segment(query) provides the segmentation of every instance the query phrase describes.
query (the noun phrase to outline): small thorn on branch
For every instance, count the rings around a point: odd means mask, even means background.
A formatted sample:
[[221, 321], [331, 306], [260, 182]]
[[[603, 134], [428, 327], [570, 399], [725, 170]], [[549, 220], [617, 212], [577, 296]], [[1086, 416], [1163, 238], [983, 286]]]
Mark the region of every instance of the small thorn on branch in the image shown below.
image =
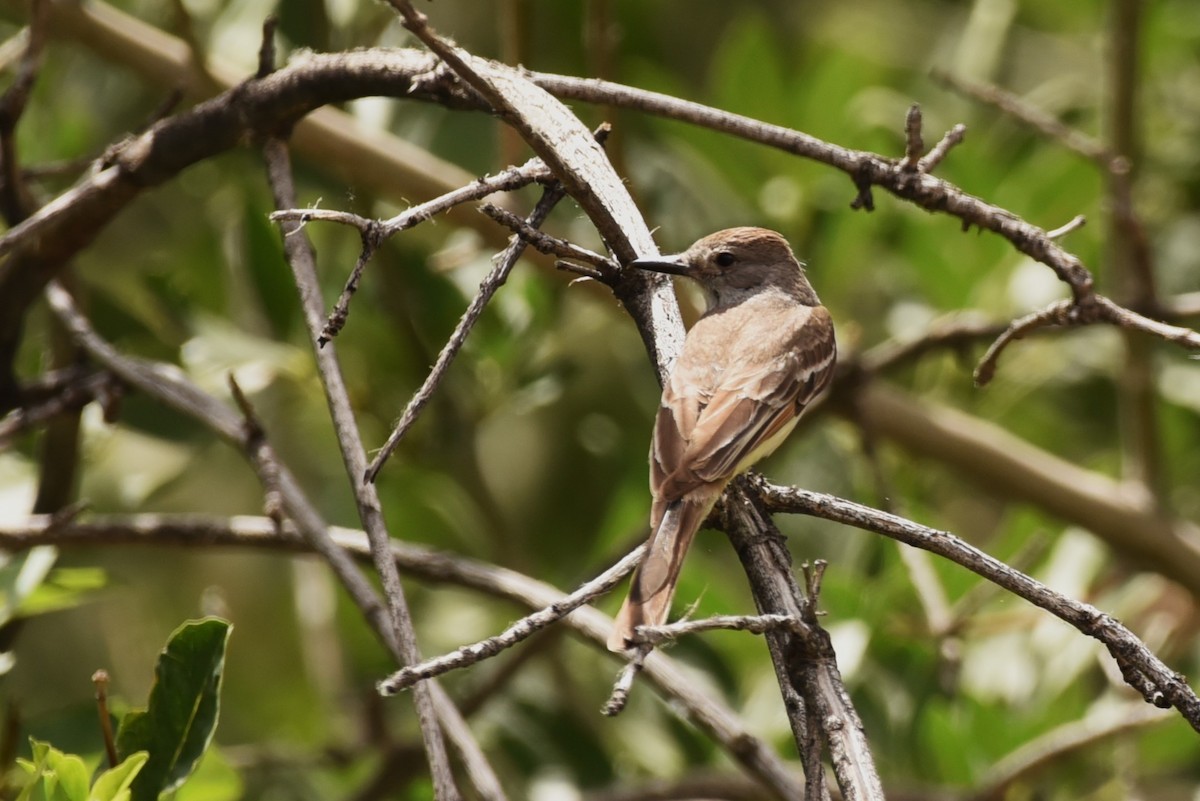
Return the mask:
[[260, 80], [271, 74], [276, 69], [276, 57], [274, 36], [279, 20], [277, 14], [270, 14], [265, 19], [262, 26], [262, 40], [258, 56], [258, 67], [255, 77]]

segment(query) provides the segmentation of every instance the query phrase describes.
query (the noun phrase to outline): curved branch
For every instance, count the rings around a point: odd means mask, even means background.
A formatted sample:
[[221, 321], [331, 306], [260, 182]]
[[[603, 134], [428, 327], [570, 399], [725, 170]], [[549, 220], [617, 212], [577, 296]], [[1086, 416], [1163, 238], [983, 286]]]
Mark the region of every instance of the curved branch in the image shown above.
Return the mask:
[[949, 532], [930, 528], [900, 517], [832, 496], [791, 487], [774, 486], [761, 482], [771, 511], [808, 514], [884, 535], [909, 545], [933, 552], [964, 567], [1049, 612], [1083, 633], [1100, 641], [1118, 664], [1127, 683], [1140, 692], [1147, 702], [1161, 708], [1174, 706], [1196, 731], [1200, 732], [1200, 699], [1182, 676], [1166, 666], [1130, 631], [1117, 620], [1090, 605], [1068, 598], [974, 547]]

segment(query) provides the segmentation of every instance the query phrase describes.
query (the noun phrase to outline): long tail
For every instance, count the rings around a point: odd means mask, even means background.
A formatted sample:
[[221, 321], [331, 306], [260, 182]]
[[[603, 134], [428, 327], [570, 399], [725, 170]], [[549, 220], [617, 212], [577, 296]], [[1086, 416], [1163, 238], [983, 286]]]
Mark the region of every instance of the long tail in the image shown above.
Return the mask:
[[668, 506], [657, 529], [651, 535], [646, 556], [633, 578], [629, 593], [617, 616], [614, 629], [607, 643], [609, 650], [620, 653], [628, 648], [638, 625], [663, 625], [667, 619], [684, 558], [698, 530], [712, 508], [712, 503], [677, 501]]

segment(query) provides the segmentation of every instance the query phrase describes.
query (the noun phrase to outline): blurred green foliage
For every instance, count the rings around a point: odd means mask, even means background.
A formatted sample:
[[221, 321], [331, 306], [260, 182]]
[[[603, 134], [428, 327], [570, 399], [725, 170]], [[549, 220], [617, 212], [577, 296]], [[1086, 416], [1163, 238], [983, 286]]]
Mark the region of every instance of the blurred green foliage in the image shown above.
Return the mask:
[[[967, 80], [997, 83], [1092, 136], [1105, 137], [1110, 90], [1109, 3], [955, 0], [596, 3], [440, 1], [427, 8], [434, 24], [471, 51], [551, 72], [597, 75], [599, 40], [613, 43], [605, 77], [794, 127], [843, 146], [901, 156], [907, 106], [923, 105], [927, 145], [958, 121], [970, 130], [938, 175], [1049, 230], [1083, 213], [1091, 222], [1065, 240], [1112, 292], [1105, 180], [1093, 165], [999, 113], [946, 90], [928, 77], [935, 66]], [[647, 443], [659, 392], [637, 334], [609, 294], [531, 261], [517, 267], [378, 484], [393, 535], [502, 564], [569, 589], [645, 537]], [[106, 666], [122, 699], [147, 695], [149, 656], [182, 616], [216, 612], [236, 623], [240, 639], [227, 664], [225, 712], [215, 748], [197, 776], [238, 772], [248, 798], [349, 798], [378, 767], [380, 743], [416, 740], [409, 700], [380, 705], [371, 695], [390, 663], [325, 570], [309, 559], [245, 553], [94, 548], [63, 551], [60, 566], [107, 571], [108, 583], [89, 604], [29, 620], [14, 641], [16, 663], [0, 688], [22, 731], [76, 753], [98, 753], [88, 676]], [[1102, 719], [1132, 697], [1097, 644], [950, 565], [932, 564], [950, 602], [974, 609], [951, 638], [935, 638], [898, 546], [875, 536], [809, 519], [781, 519], [797, 560], [828, 559], [822, 606], [887, 786], [901, 790], [966, 790], [1017, 747], [1070, 722]], [[202, 163], [135, 201], [71, 267], [98, 329], [125, 352], [175, 363], [221, 398], [231, 370], [251, 396], [271, 440], [333, 524], [358, 525], [278, 237], [260, 157], [248, 149]], [[921, 335], [931, 323], [964, 311], [1003, 321], [1066, 295], [1051, 273], [1001, 241], [877, 193], [875, 213], [851, 212], [852, 182], [830, 168], [680, 123], [573, 104], [585, 121], [616, 124], [609, 149], [668, 251], [731, 224], [772, 226], [790, 238], [837, 322], [844, 353]], [[444, 683], [460, 700], [500, 681], [472, 710], [472, 725], [514, 797], [551, 798], [555, 782], [585, 788], [728, 765], [729, 760], [642, 688], [616, 721], [597, 714], [618, 663], [553, 632]], [[884, 444], [879, 465], [901, 514], [957, 533], [1126, 622], [1179, 671], [1197, 673], [1194, 597], [1116, 557], [1085, 532]], [[338, 349], [366, 443], [379, 445], [465, 308], [494, 255], [477, 234], [441, 221], [399, 235], [375, 255]], [[1012, 348], [986, 391], [970, 383], [976, 351], [932, 354], [890, 377], [921, 398], [960, 407], [1080, 465], [1114, 476], [1122, 470], [1115, 394], [1122, 355], [1116, 332], [1091, 330], [1028, 340]], [[1200, 4], [1190, 0], [1143, 3], [1136, 200], [1164, 293], [1194, 291], [1200, 281]], [[81, 495], [95, 512], [262, 513], [261, 488], [239, 455], [181, 416], [131, 395], [114, 425], [85, 410]], [[144, 122], [165, 96], [162, 87], [72, 40], [52, 38], [20, 136], [21, 155], [29, 165], [91, 156]], [[1013, 799], [1184, 798], [1200, 783], [1200, 740], [1174, 719], [1065, 754], [1029, 777]], [[281, 52], [408, 42], [383, 4], [360, 2], [183, 0], [199, 46], [252, 72], [263, 15], [279, 12]], [[725, 632], [683, 642], [671, 650], [790, 759], [794, 749], [765, 650], [757, 638]], [[821, 412], [763, 467], [773, 479], [876, 504], [882, 502], [856, 426]], [[1184, 516], [1199, 514], [1200, 366], [1169, 345], [1155, 348], [1167, 507]], [[348, 109], [475, 173], [505, 167], [498, 121], [406, 101], [350, 103]], [[500, 630], [523, 610], [472, 593], [413, 583], [408, 589], [424, 652], [436, 654]], [[699, 615], [752, 609], [739, 565], [720, 535], [701, 534], [678, 593]], [[387, 217], [400, 199], [371, 197], [329, 177], [328, 164], [298, 163], [301, 203]], [[37, 437], [0, 456], [0, 506], [7, 518], [26, 514], [36, 486]], [[353, 231], [310, 223], [329, 304], [359, 253]], [[41, 312], [28, 325], [20, 373], [35, 376], [45, 361], [51, 329]], [[170, 4], [127, 0], [118, 7], [167, 31], [182, 30]], [[564, 203], [546, 228], [597, 247], [579, 210]], [[419, 759], [394, 797], [427, 798], [429, 791]], [[67, 188], [70, 176], [40, 183], [43, 199]], [[15, 33], [18, 19], [8, 8], [3, 35]], [[603, 10], [610, 28], [592, 29]]]

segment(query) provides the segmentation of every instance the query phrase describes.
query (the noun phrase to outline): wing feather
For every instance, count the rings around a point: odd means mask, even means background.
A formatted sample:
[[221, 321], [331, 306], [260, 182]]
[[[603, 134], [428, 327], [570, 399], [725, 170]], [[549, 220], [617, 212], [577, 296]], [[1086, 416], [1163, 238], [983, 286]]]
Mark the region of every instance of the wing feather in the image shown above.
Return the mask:
[[[762, 332], [762, 325], [744, 325], [763, 312], [750, 308], [742, 325], [733, 326], [735, 341], [729, 341], [730, 319], [721, 320], [722, 341], [706, 341], [704, 329], [689, 334], [688, 344], [696, 343], [692, 353], [684, 352], [667, 386], [656, 421], [651, 460], [651, 484], [656, 497], [667, 503], [705, 485], [722, 484], [763, 456], [765, 446], [773, 447], [830, 380], [836, 356], [832, 322], [824, 307], [794, 307], [780, 317], [788, 321], [754, 342], [744, 342], [746, 330]], [[738, 362], [721, 365], [719, 354], [744, 354]], [[701, 358], [706, 350], [713, 354], [713, 358]]]

